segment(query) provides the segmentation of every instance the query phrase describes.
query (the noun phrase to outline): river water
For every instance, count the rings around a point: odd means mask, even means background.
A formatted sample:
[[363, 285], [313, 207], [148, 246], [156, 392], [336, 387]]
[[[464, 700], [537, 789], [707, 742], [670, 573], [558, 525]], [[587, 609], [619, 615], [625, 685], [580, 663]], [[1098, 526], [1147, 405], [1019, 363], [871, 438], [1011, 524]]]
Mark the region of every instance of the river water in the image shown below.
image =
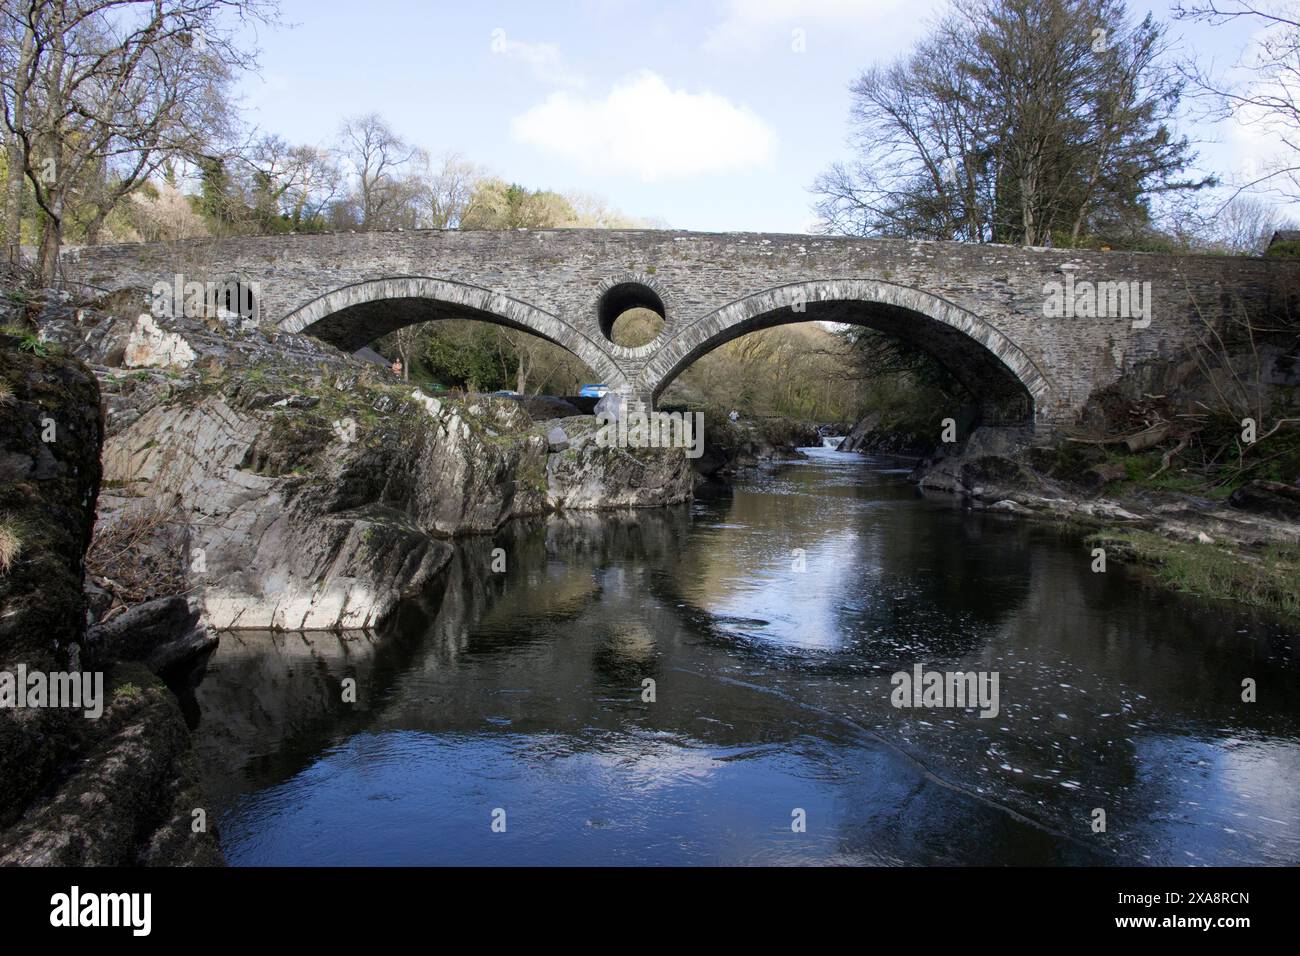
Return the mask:
[[[405, 606], [386, 635], [224, 634], [196, 693], [198, 753], [224, 852], [232, 865], [395, 864], [1295, 864], [1300, 862], [1300, 666], [1296, 628], [1266, 616], [1163, 592], [1116, 565], [1094, 574], [1089, 548], [1074, 536], [919, 495], [896, 462], [809, 448], [807, 460], [778, 464], [680, 509], [515, 521], [495, 537], [464, 540], [435, 594]], [[976, 707], [895, 707], [891, 674], [922, 669], [998, 674], [998, 714], [988, 718]], [[1256, 681], [1257, 702], [1241, 701], [1244, 678]], [[504, 551], [506, 570], [493, 572], [493, 548]]]

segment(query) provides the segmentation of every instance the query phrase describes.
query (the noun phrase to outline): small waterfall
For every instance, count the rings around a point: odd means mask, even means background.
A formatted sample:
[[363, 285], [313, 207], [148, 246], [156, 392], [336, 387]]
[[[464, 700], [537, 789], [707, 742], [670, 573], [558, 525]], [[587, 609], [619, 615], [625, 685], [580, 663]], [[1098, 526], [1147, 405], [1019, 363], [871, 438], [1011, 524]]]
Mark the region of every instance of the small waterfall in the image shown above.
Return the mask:
[[839, 447], [844, 439], [844, 436], [822, 436], [823, 447], [834, 449]]

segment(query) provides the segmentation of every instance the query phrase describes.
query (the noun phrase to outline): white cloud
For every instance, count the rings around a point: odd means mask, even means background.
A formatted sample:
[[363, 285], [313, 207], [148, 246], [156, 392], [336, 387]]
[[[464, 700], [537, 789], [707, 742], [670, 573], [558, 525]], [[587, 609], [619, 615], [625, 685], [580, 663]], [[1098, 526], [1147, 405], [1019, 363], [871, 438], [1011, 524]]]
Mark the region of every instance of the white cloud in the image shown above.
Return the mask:
[[493, 53], [525, 65], [535, 78], [548, 85], [578, 87], [585, 85], [585, 79], [582, 74], [567, 65], [557, 44], [544, 42], [529, 42], [510, 39], [502, 28], [492, 30], [490, 48]]
[[793, 41], [793, 30], [800, 29], [809, 32], [818, 27], [849, 29], [869, 27], [882, 28], [901, 13], [914, 18], [918, 7], [928, 7], [927, 3], [916, 0], [726, 0], [726, 18], [709, 33], [704, 42], [704, 50], [715, 53], [754, 53], [766, 45], [776, 42], [787, 44]]
[[776, 136], [769, 126], [752, 111], [716, 94], [672, 90], [662, 77], [646, 69], [617, 84], [604, 99], [584, 99], [562, 91], [513, 120], [513, 133], [518, 139], [601, 172], [633, 173], [645, 181], [687, 177], [752, 168], [769, 162], [775, 150]]

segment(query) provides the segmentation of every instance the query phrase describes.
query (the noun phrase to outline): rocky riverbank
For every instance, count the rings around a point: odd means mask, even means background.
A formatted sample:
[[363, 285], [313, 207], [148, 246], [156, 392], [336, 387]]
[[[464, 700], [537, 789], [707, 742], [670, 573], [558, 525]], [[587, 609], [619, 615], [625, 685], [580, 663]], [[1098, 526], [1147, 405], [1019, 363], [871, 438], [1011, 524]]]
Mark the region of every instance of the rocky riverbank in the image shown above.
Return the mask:
[[481, 397], [433, 398], [386, 371], [300, 336], [284, 335], [226, 314], [210, 320], [154, 319], [129, 294], [85, 304], [50, 292], [8, 295], [0, 352], [0, 672], [103, 674], [102, 712], [90, 719], [79, 710], [52, 707], [0, 708], [0, 864], [128, 865], [221, 863], [221, 857], [196, 776], [189, 730], [178, 695], [195, 682], [219, 631], [236, 628], [375, 629], [407, 598], [436, 606], [453, 551], [448, 538], [495, 532], [514, 519], [552, 513], [653, 507], [689, 500], [695, 479], [683, 449], [619, 449], [596, 441], [596, 421], [564, 405]]
[[333, 629], [375, 627], [402, 601], [424, 588], [448, 561], [447, 537], [491, 532], [513, 518], [570, 510], [659, 506], [686, 501], [693, 485], [689, 465], [682, 449], [619, 449], [596, 444], [594, 418], [580, 415], [536, 421], [536, 408], [514, 400], [479, 396], [433, 398], [372, 363], [360, 362], [314, 340], [250, 326], [233, 316], [207, 322], [121, 318], [103, 308], [48, 310], [39, 321], [41, 336], [90, 361], [104, 392], [108, 423], [99, 521], [149, 526], [140, 545], [162, 538], [173, 541], [179, 565], [171, 571], [200, 604], [206, 623], [219, 630], [234, 628]]
[[1300, 484], [1258, 479], [1244, 482], [1229, 495], [1214, 497], [1174, 487], [1153, 486], [1146, 478], [1152, 465], [1144, 461], [1126, 467], [1099, 445], [1072, 442], [1066, 437], [1035, 443], [1017, 429], [978, 428], [953, 455], [921, 461], [913, 475], [922, 492], [959, 495], [977, 509], [1070, 525], [1087, 534], [1092, 546], [1105, 548], [1107, 560], [1144, 565], [1165, 585], [1205, 597], [1235, 600], [1288, 614], [1300, 614]]
[[816, 425], [783, 418], [742, 418], [733, 423], [722, 409], [711, 409], [704, 412], [705, 418], [703, 454], [691, 464], [701, 480], [724, 480], [742, 470], [757, 467], [760, 462], [802, 457], [801, 448], [822, 444]]
[[899, 454], [920, 459], [912, 475], [923, 492], [959, 495], [975, 508], [1069, 524], [1085, 531], [1110, 559], [1146, 565], [1165, 584], [1203, 596], [1236, 600], [1288, 614], [1300, 614], [1300, 351], [1294, 318], [1284, 309], [1265, 321], [1239, 316], [1202, 345], [1165, 358], [1144, 361], [1092, 393], [1078, 420], [1049, 434], [1034, 435], [1029, 428], [977, 427], [956, 412], [958, 443], [941, 444], [940, 406], [925, 402], [867, 414], [855, 424], [840, 449], [878, 454]]

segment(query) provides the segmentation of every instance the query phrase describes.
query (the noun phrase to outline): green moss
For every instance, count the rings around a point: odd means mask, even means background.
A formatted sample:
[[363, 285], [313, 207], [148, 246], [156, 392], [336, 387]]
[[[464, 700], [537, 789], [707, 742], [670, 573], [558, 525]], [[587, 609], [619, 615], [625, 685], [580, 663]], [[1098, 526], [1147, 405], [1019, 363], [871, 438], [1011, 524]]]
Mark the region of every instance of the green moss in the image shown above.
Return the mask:
[[113, 698], [115, 702], [137, 702], [143, 699], [143, 691], [136, 683], [128, 682], [120, 685], [114, 689]]

